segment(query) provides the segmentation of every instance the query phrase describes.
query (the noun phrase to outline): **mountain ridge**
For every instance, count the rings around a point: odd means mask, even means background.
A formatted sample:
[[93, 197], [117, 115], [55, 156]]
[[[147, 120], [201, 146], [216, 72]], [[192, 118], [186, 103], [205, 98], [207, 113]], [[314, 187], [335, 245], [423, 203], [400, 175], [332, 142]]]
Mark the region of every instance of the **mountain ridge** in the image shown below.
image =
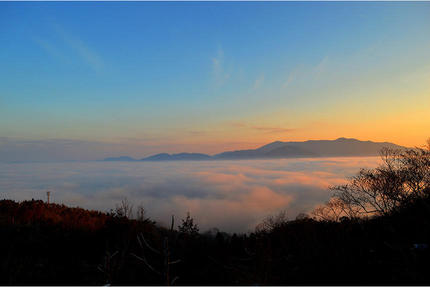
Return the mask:
[[109, 157], [102, 160], [104, 161], [139, 161], [136, 159], [132, 158], [128, 156], [121, 156], [117, 157]]
[[200, 153], [186, 153], [188, 152], [170, 154], [168, 153], [159, 153], [151, 156], [145, 157], [139, 160], [126, 156], [105, 158], [104, 161], [168, 161], [189, 160], [193, 161], [200, 160], [217, 160], [240, 159], [259, 159], [282, 158], [298, 158], [321, 157], [363, 156], [374, 156], [379, 155], [380, 149], [385, 148], [404, 149], [405, 147], [389, 142], [384, 142], [362, 141], [357, 139], [341, 137], [334, 140], [318, 140], [296, 141], [286, 141], [288, 142], [277, 141], [267, 144], [255, 149], [237, 150], [222, 152], [211, 156], [211, 155]]

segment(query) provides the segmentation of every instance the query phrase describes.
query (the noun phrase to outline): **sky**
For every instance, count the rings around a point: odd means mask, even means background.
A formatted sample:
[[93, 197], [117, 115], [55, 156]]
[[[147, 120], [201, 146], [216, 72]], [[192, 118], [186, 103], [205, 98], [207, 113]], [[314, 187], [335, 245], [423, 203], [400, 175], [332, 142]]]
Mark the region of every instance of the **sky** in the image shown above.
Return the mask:
[[122, 2], [0, 2], [0, 145], [8, 155], [19, 154], [32, 159], [41, 153], [39, 146], [58, 154], [57, 159], [73, 146], [70, 159], [93, 159], [100, 156], [100, 150], [113, 156], [126, 155], [141, 157], [160, 152], [203, 152], [211, 154], [233, 149], [253, 148], [277, 140], [335, 139], [339, 137], [357, 138], [361, 140], [388, 141], [407, 146], [420, 146], [430, 135], [430, 2]]

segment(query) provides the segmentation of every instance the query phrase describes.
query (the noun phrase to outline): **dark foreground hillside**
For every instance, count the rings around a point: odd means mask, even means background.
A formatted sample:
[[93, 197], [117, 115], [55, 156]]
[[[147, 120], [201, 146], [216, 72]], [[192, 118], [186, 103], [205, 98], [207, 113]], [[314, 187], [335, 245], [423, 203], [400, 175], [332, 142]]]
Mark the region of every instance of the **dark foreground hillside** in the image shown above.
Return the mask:
[[[121, 285], [159, 285], [163, 284], [188, 285], [205, 285], [268, 284], [272, 285], [305, 284], [400, 284], [405, 285], [430, 284], [430, 272], [428, 272], [430, 231], [430, 200], [426, 198], [399, 209], [391, 214], [364, 220], [343, 219], [339, 222], [317, 221], [305, 217], [291, 221], [282, 222], [270, 229], [244, 235], [231, 235], [215, 231], [202, 234], [196, 232], [192, 225], [182, 224], [180, 231], [161, 228], [149, 220], [130, 220], [120, 214], [113, 212], [109, 214], [35, 201], [16, 202], [8, 200], [0, 200], [0, 283], [4, 285], [99, 285], [107, 283]], [[174, 227], [181, 223], [175, 222]]]

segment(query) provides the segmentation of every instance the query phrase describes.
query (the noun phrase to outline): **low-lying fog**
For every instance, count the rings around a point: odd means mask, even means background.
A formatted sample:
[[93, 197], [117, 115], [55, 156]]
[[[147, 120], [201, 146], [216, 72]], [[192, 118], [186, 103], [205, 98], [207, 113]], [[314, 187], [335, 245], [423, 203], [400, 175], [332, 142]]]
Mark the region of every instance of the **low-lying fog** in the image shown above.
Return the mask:
[[146, 210], [146, 215], [160, 223], [167, 225], [172, 214], [177, 218], [176, 225], [184, 218], [188, 210], [202, 231], [215, 227], [228, 232], [246, 232], [252, 230], [265, 217], [286, 209], [289, 218], [293, 219], [298, 213], [311, 211], [315, 206], [327, 200], [330, 195], [329, 186], [344, 183], [345, 177], [355, 174], [360, 168], [375, 167], [380, 161], [379, 157], [358, 157], [352, 158], [285, 159], [267, 160], [168, 162], [76, 162], [54, 163], [20, 163], [8, 164], [0, 163], [0, 198], [19, 200], [40, 199], [46, 200], [46, 190], [51, 190], [51, 202], [105, 211], [115, 207], [124, 198], [136, 206], [142, 203]]

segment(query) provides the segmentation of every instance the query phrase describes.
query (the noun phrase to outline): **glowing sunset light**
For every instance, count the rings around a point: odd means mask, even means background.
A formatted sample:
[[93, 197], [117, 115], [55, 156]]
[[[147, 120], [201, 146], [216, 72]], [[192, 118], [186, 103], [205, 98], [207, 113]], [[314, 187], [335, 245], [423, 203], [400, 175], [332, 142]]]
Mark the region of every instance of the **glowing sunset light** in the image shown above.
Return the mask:
[[[389, 3], [369, 2], [341, 3], [270, 2], [178, 3], [82, 3], [65, 2], [61, 3], [0, 3], [2, 29], [0, 53], [0, 143], [20, 145], [19, 141], [43, 141], [55, 139], [97, 143], [99, 149], [113, 149], [111, 143], [122, 145], [122, 153], [134, 156], [142, 156], [159, 152], [200, 152], [212, 154], [227, 150], [254, 148], [273, 141], [301, 141], [311, 139], [333, 139], [344, 137], [376, 141], [387, 141], [406, 146], [416, 146], [424, 143], [430, 129], [430, 55], [429, 19], [430, 6], [428, 2]], [[96, 159], [85, 154], [88, 148], [83, 143], [80, 158]]]
[[71, 286], [317, 286], [430, 285], [430, 273], [426, 267], [430, 257], [430, 1], [252, 1], [141, 1], [17, 1], [0, 1], [0, 231], [1, 285]]

